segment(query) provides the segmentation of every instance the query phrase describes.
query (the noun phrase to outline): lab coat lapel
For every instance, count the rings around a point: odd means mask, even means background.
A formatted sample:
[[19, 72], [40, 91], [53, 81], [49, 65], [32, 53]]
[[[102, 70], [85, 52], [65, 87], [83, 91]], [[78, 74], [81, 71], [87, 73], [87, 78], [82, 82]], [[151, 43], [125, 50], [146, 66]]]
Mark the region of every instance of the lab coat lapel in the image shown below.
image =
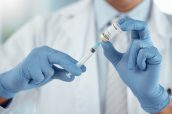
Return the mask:
[[163, 13], [159, 11], [159, 9], [155, 6], [157, 5], [153, 5], [153, 6], [150, 19], [149, 20], [148, 26], [150, 31], [151, 37], [154, 43], [155, 47], [159, 47], [158, 48], [160, 52], [164, 50], [165, 46], [165, 43], [164, 42], [172, 36], [172, 34], [170, 31], [169, 33], [170, 23], [169, 25], [168, 21]]
[[[95, 38], [96, 35], [94, 17], [94, 12], [93, 7], [91, 1], [86, 5], [84, 12], [81, 13], [76, 15], [74, 15], [71, 17], [73, 18], [65, 22], [63, 26], [64, 33], [71, 39], [72, 43], [76, 45], [75, 51], [77, 52], [76, 58], [80, 58], [86, 53], [88, 53], [89, 49], [96, 43]], [[77, 109], [76, 114], [90, 114], [88, 113], [100, 114], [99, 91], [98, 82], [97, 65], [96, 56], [94, 56], [86, 63], [87, 71], [82, 76], [77, 79], [76, 80], [76, 105]]]
[[172, 29], [171, 31], [172, 25], [169, 20], [168, 16], [164, 13], [161, 12], [156, 5], [153, 6], [155, 7], [153, 13], [154, 14], [153, 18], [155, 18], [154, 21], [156, 25], [156, 28], [158, 32], [158, 34], [166, 39], [172, 38], [172, 31], [171, 33]]

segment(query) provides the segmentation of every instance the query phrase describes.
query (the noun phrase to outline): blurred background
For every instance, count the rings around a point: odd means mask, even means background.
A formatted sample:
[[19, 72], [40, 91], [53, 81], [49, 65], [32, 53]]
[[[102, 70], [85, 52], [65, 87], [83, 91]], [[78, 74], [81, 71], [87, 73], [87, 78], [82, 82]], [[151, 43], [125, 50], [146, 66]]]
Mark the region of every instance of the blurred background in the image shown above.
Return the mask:
[[[0, 43], [1, 43], [11, 36], [11, 35], [25, 23], [32, 18], [37, 15], [45, 14], [51, 12], [58, 10], [65, 6], [75, 2], [79, 0], [0, 0]], [[159, 7], [160, 5], [161, 10], [164, 12], [172, 14], [172, 8], [170, 5], [172, 4], [172, 0], [154, 0]]]
[[25, 23], [32, 18], [37, 15], [45, 14], [51, 12], [58, 10], [65, 6], [75, 2], [79, 0], [0, 0], [0, 43], [4, 42], [7, 38], [8, 38], [18, 29]]

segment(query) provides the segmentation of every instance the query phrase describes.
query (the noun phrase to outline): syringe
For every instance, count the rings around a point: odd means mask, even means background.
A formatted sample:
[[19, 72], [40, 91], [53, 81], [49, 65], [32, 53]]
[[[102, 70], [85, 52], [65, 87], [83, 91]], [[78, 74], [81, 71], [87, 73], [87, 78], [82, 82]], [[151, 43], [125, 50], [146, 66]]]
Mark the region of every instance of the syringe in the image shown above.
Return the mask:
[[[88, 60], [89, 60], [90, 57], [96, 52], [97, 48], [101, 45], [101, 41], [100, 41], [96, 43], [95, 46], [92, 47], [88, 53], [83, 56], [80, 60], [81, 61], [78, 61], [76, 65], [78, 66], [76, 67], [80, 67]], [[69, 79], [72, 75], [71, 73], [67, 73], [66, 75]]]
[[[110, 41], [117, 33], [121, 32], [121, 30], [117, 22], [117, 18], [116, 20], [114, 20], [110, 26], [106, 28], [104, 32], [100, 34], [100, 41], [96, 43], [96, 45], [91, 48], [89, 53], [88, 53], [77, 62], [79, 63], [75, 64], [79, 67], [80, 67], [88, 60], [89, 60], [90, 57], [95, 53], [97, 49], [100, 45], [102, 42], [103, 40], [103, 42]], [[73, 75], [71, 73], [67, 73], [67, 77], [69, 78]]]

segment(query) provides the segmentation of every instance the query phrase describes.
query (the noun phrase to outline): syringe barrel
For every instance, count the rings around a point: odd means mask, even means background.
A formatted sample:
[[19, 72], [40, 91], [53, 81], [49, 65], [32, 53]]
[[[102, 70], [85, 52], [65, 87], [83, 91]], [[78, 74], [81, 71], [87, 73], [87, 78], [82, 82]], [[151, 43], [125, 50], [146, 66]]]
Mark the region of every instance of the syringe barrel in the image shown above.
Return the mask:
[[[75, 64], [79, 67], [81, 67], [88, 59], [89, 61], [89, 59], [93, 54], [95, 52], [91, 52], [91, 51], [83, 57], [81, 58], [82, 59]], [[69, 78], [73, 75], [70, 73], [68, 73], [65, 75]]]
[[102, 41], [110, 41], [113, 37], [114, 39], [114, 36], [120, 32], [121, 32], [121, 30], [117, 22], [118, 21], [113, 21], [111, 25], [105, 29], [105, 30], [101, 35], [100, 37]]
[[79, 67], [81, 67], [93, 54], [94, 53], [90, 52], [88, 54], [81, 58], [81, 59], [76, 65]]

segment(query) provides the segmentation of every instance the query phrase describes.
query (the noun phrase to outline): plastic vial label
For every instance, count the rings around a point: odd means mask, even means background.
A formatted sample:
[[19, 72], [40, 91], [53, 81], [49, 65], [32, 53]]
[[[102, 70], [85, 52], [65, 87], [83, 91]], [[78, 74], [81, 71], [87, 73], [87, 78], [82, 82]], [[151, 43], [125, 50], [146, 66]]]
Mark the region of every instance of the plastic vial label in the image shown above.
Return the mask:
[[107, 41], [111, 40], [114, 36], [120, 32], [121, 32], [121, 30], [118, 25], [116, 21], [114, 21], [110, 26], [106, 28], [104, 32], [102, 33], [100, 37], [102, 41]]

